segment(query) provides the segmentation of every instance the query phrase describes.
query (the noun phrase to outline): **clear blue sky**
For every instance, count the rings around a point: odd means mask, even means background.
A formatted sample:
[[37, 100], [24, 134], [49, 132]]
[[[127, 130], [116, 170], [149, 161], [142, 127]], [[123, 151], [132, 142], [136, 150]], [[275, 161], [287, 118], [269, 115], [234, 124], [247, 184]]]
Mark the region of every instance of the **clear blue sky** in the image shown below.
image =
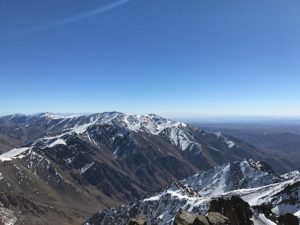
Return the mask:
[[118, 111], [140, 113], [155, 113], [178, 116], [219, 115], [300, 115], [300, 0], [130, 0], [91, 0], [87, 1], [71, 0], [0, 0], [0, 114], [21, 113], [32, 113], [45, 111], [58, 112], [83, 112]]

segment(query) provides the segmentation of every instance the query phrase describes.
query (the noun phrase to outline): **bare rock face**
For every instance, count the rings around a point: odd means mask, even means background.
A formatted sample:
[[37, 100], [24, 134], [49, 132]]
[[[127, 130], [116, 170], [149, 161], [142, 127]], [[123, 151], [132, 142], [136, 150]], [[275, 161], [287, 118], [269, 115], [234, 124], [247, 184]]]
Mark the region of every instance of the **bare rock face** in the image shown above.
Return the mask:
[[278, 217], [278, 225], [299, 225], [299, 219], [294, 215], [290, 213], [289, 213], [282, 215]]
[[135, 219], [131, 219], [128, 223], [128, 225], [147, 225], [147, 223], [145, 219], [143, 218], [139, 218]]
[[229, 225], [229, 221], [228, 218], [220, 213], [216, 212], [209, 212], [207, 215], [208, 221], [209, 219], [210, 224], [215, 225]]
[[221, 214], [217, 212], [211, 212], [206, 215], [208, 216], [202, 215], [194, 214], [186, 212], [179, 212], [176, 216], [174, 221], [174, 225], [229, 225], [228, 218]]
[[175, 216], [174, 225], [192, 225], [197, 216], [198, 215], [190, 213], [183, 211], [181, 212], [180, 212]]
[[210, 224], [207, 217], [203, 215], [199, 215], [201, 216], [197, 216], [194, 221], [193, 224], [194, 225], [208, 225]]
[[227, 199], [219, 198], [212, 201], [210, 205], [209, 212], [217, 212], [221, 213], [227, 217], [228, 217], [230, 225], [253, 225], [253, 223], [250, 219], [252, 215], [252, 213], [250, 207], [248, 203], [243, 201], [241, 198], [235, 196], [231, 196], [231, 198]]

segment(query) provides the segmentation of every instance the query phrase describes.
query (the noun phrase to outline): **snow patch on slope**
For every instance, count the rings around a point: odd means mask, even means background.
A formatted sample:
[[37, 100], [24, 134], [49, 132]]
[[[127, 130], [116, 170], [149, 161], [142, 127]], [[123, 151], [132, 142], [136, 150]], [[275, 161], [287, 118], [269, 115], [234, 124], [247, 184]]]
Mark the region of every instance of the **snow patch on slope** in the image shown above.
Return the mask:
[[216, 137], [219, 139], [223, 139], [223, 140], [227, 145], [229, 149], [231, 149], [237, 144], [231, 140], [230, 140], [221, 133], [223, 132], [215, 132]]
[[169, 137], [172, 144], [179, 147], [182, 151], [184, 151], [189, 147], [192, 145], [198, 145], [201, 150], [201, 145], [190, 140], [190, 139], [184, 131], [178, 127], [172, 127], [170, 130], [170, 135]]
[[230, 164], [227, 164], [229, 165], [216, 167], [215, 169], [207, 171], [202, 171], [182, 181], [182, 182], [187, 184], [191, 186], [196, 190], [202, 195], [207, 196], [209, 195], [214, 196], [219, 195], [225, 192], [227, 187], [226, 181], [227, 173], [229, 172], [230, 168]]
[[9, 161], [16, 158], [21, 158], [25, 156], [21, 153], [23, 153], [31, 148], [27, 147], [24, 147], [22, 148], [16, 148], [9, 151], [0, 155], [0, 161]]
[[228, 146], [229, 149], [230, 147], [230, 149], [234, 147], [235, 145], [235, 143], [233, 141], [229, 140], [226, 139], [225, 141]]
[[291, 179], [299, 177], [300, 179], [300, 172], [298, 171], [291, 171], [291, 172], [281, 175], [282, 178], [287, 179]]
[[57, 145], [66, 145], [66, 142], [62, 139], [58, 139], [56, 140], [47, 146], [47, 147], [51, 148]]
[[86, 173], [85, 172], [95, 164], [95, 162], [92, 162], [86, 165], [82, 168], [81, 167], [80, 174]]
[[17, 220], [15, 216], [14, 215], [12, 210], [6, 208], [0, 207], [0, 218], [4, 224], [5, 225], [14, 225]]
[[65, 140], [64, 139], [65, 136], [70, 134], [67, 133], [65, 133], [60, 135], [47, 137], [40, 138], [34, 141], [31, 145], [31, 146], [40, 147], [41, 149], [50, 148], [51, 148], [57, 145], [67, 145]]

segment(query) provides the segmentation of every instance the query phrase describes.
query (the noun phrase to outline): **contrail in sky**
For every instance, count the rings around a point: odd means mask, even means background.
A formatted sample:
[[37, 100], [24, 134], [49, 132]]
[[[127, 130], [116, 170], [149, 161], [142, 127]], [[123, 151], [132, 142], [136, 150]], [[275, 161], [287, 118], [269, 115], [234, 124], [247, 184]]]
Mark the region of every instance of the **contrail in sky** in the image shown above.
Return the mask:
[[87, 18], [92, 17], [107, 11], [111, 10], [127, 3], [131, 1], [132, 0], [120, 0], [115, 2], [101, 7], [90, 11], [67, 18], [53, 22], [42, 25], [20, 30], [2, 35], [0, 36], [6, 36], [6, 37], [19, 35], [24, 34], [32, 33], [40, 31], [58, 27], [69, 24], [86, 19]]

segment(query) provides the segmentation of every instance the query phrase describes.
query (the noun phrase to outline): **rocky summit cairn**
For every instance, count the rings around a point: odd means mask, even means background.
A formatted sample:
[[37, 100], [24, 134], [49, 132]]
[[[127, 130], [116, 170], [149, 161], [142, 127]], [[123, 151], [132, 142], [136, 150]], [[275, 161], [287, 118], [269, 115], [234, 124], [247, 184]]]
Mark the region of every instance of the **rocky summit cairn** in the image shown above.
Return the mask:
[[250, 207], [248, 203], [243, 201], [241, 198], [234, 196], [229, 197], [231, 198], [226, 199], [220, 198], [212, 200], [209, 210], [211, 212], [217, 212], [221, 213], [227, 217], [228, 217], [230, 225], [252, 225], [253, 223], [250, 219], [252, 215], [252, 213]]
[[229, 225], [228, 218], [221, 214], [217, 212], [211, 212], [206, 215], [201, 215], [189, 213], [190, 212], [180, 211], [176, 216], [174, 220], [174, 225]]
[[290, 213], [289, 213], [282, 215], [278, 217], [278, 225], [299, 225], [299, 219], [294, 215]]
[[131, 219], [128, 223], [128, 225], [147, 225], [147, 223], [145, 219], [143, 218], [138, 218], [134, 219]]

